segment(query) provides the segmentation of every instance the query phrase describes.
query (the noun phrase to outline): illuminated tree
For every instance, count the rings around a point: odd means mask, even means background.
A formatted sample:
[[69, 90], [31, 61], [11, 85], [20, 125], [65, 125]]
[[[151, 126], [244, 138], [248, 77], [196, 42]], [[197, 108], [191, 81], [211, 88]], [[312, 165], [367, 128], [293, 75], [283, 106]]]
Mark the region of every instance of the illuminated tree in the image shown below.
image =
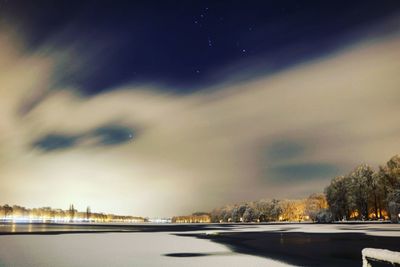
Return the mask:
[[259, 201], [255, 204], [255, 208], [258, 212], [259, 216], [258, 218], [260, 221], [261, 222], [266, 222], [270, 220], [269, 215], [271, 211], [272, 207], [272, 205], [270, 201], [262, 200], [260, 201]]
[[314, 193], [307, 198], [305, 205], [305, 213], [312, 221], [316, 221], [317, 219], [317, 215], [323, 211], [328, 207], [327, 201], [324, 194], [318, 193]]
[[243, 216], [247, 208], [247, 205], [240, 205], [238, 209], [239, 222], [242, 218], [243, 220]]
[[341, 220], [349, 217], [350, 213], [350, 210], [348, 198], [348, 192], [347, 183], [348, 177], [342, 176], [338, 176], [331, 180], [330, 184], [325, 190], [325, 194], [329, 207], [329, 208], [332, 213], [334, 220]]
[[369, 185], [369, 197], [370, 207], [373, 207], [373, 211], [375, 216], [375, 218], [382, 218], [382, 210], [384, 209], [386, 200], [385, 200], [387, 196], [385, 196], [386, 188], [386, 187], [383, 180], [384, 179], [384, 175], [382, 175], [381, 171], [379, 171], [375, 173], [374, 172], [371, 183]]
[[389, 205], [390, 218], [393, 223], [398, 223], [400, 218], [399, 219], [400, 211], [400, 189], [396, 189], [391, 192], [390, 193], [388, 197], [389, 203], [388, 207]]
[[333, 217], [332, 213], [328, 210], [321, 210], [316, 216], [316, 217], [315, 221], [319, 223], [331, 223], [333, 221]]
[[[381, 180], [382, 185], [384, 188], [384, 192], [383, 196], [385, 204], [388, 210], [392, 219], [392, 212], [395, 212], [394, 205], [395, 207], [395, 203], [400, 205], [400, 201], [396, 202], [397, 200], [392, 196], [396, 195], [396, 191], [400, 189], [400, 156], [397, 155], [391, 158], [384, 167], [380, 167], [379, 173]], [[391, 204], [389, 208], [390, 202]]]
[[350, 206], [355, 208], [358, 212], [358, 219], [368, 219], [368, 206], [371, 187], [373, 180], [373, 176], [374, 172], [371, 167], [365, 164], [363, 164], [358, 166], [350, 173], [348, 183], [348, 187], [350, 191], [349, 194], [349, 202]]
[[5, 218], [10, 215], [12, 215], [13, 211], [13, 208], [7, 204], [3, 206], [4, 216]]
[[246, 222], [251, 222], [255, 220], [257, 216], [257, 212], [252, 208], [251, 207], [247, 207], [243, 215], [243, 221]]
[[225, 211], [223, 214], [222, 220], [225, 222], [230, 222], [228, 221], [232, 220], [232, 215], [231, 211]]
[[240, 215], [239, 210], [238, 208], [234, 208], [232, 211], [231, 218], [232, 222], [240, 222]]

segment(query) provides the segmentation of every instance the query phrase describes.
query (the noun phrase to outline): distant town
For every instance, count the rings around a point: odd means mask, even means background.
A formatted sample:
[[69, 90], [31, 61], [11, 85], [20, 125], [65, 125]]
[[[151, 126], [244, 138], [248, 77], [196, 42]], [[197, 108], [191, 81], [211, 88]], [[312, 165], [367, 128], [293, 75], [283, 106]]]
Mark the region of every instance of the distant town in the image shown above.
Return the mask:
[[55, 209], [48, 207], [30, 209], [15, 205], [11, 206], [7, 205], [0, 206], [0, 222], [34, 222], [69, 223], [143, 223], [147, 222], [154, 223], [235, 223], [243, 222], [252, 223], [281, 221], [300, 222], [306, 221], [324, 223], [352, 220], [389, 220], [396, 223], [400, 221], [400, 156], [394, 156], [384, 166], [380, 166], [378, 171], [374, 171], [371, 167], [362, 163], [347, 175], [335, 177], [322, 193], [311, 194], [308, 198], [293, 200], [280, 200], [276, 199], [255, 201], [229, 205], [214, 209], [210, 212], [196, 212], [190, 215], [182, 216], [175, 216], [171, 218], [150, 218], [135, 216], [126, 216], [91, 212], [90, 206], [84, 211], [77, 211], [72, 203], [67, 210]]
[[0, 220], [11, 222], [47, 222], [64, 223], [77, 222], [100, 223], [110, 223], [114, 222], [131, 223], [136, 223], [145, 222], [146, 218], [135, 216], [126, 216], [91, 212], [90, 207], [86, 207], [86, 211], [78, 211], [72, 203], [67, 210], [57, 209], [53, 209], [50, 207], [35, 208], [31, 209], [16, 205], [11, 206], [7, 205], [0, 206]]

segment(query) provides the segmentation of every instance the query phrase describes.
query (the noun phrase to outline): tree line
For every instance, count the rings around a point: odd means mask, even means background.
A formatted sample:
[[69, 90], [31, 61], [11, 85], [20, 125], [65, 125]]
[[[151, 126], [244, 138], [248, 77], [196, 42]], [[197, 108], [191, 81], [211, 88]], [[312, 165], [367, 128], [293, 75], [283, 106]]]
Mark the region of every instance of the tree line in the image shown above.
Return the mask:
[[315, 193], [305, 199], [291, 200], [287, 199], [281, 200], [276, 199], [268, 200], [262, 200], [233, 205], [227, 205], [221, 208], [214, 209], [210, 212], [211, 222], [262, 222], [285, 221], [304, 221], [306, 220], [319, 221], [320, 212], [327, 209], [327, 203], [324, 195], [320, 193]]
[[331, 181], [329, 185], [325, 188], [324, 193], [317, 193], [310, 195], [307, 199], [291, 200], [280, 200], [276, 199], [247, 202], [239, 204], [229, 205], [215, 209], [210, 212], [211, 222], [260, 222], [283, 221], [303, 221], [326, 222], [345, 220], [384, 220], [389, 219], [394, 222], [399, 222], [400, 204], [400, 156], [393, 156], [385, 165], [379, 166], [378, 170], [374, 172], [373, 168], [366, 164], [362, 164], [353, 169], [349, 174], [335, 177]]
[[326, 198], [329, 206], [329, 210], [334, 220], [342, 220], [355, 219], [359, 220], [378, 219], [389, 219], [394, 222], [399, 222], [400, 200], [400, 156], [393, 156], [385, 165], [379, 166], [377, 171], [365, 163], [358, 166], [346, 175], [339, 176], [332, 179], [331, 183], [326, 187], [325, 192]]

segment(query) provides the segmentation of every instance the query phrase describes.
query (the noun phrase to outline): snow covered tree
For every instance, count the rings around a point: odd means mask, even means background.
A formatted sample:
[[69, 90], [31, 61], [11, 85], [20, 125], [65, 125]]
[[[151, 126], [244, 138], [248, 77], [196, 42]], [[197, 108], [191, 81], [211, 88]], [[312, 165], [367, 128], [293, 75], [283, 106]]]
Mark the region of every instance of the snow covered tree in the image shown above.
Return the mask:
[[371, 185], [373, 180], [373, 176], [374, 172], [372, 168], [366, 164], [363, 164], [358, 166], [350, 173], [348, 182], [349, 196], [349, 203], [352, 208], [356, 210], [358, 214], [357, 218], [363, 220], [368, 219], [368, 207]]
[[255, 220], [256, 218], [256, 212], [253, 208], [249, 207], [247, 207], [243, 215], [243, 221], [246, 222], [251, 222]]
[[314, 193], [309, 196], [306, 201], [305, 212], [305, 213], [312, 221], [316, 221], [317, 217], [317, 214], [326, 209], [328, 206], [326, 199], [324, 194], [318, 193]]
[[238, 208], [234, 208], [232, 211], [231, 218], [233, 223], [234, 222], [240, 222], [240, 218], [241, 218], [239, 211], [239, 209]]
[[334, 220], [341, 220], [349, 217], [350, 209], [348, 201], [348, 195], [347, 182], [348, 178], [344, 176], [336, 176], [331, 182], [329, 186], [325, 189], [325, 193], [329, 208], [332, 213]]

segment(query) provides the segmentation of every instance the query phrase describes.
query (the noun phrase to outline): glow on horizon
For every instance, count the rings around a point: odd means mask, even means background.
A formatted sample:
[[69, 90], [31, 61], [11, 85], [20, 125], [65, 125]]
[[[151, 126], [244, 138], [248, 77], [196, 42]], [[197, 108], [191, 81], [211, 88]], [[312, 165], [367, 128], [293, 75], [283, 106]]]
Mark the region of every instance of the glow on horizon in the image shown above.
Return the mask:
[[29, 217], [19, 216], [5, 216], [7, 217], [0, 218], [0, 222], [13, 223], [141, 223], [145, 220], [135, 219], [112, 219], [104, 218], [106, 219], [96, 218], [89, 218], [91, 219], [83, 218], [60, 217], [47, 217], [45, 216], [41, 217], [27, 216]]

